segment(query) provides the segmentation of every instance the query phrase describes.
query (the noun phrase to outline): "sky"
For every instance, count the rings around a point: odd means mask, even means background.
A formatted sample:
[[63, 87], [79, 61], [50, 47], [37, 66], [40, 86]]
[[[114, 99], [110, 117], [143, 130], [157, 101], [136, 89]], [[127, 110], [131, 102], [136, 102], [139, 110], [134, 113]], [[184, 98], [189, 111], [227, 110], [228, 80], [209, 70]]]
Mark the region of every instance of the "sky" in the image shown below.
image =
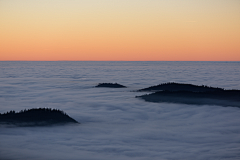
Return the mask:
[[0, 0], [0, 60], [3, 61], [72, 61], [240, 61], [240, 0], [140, 0], [80, 0]]

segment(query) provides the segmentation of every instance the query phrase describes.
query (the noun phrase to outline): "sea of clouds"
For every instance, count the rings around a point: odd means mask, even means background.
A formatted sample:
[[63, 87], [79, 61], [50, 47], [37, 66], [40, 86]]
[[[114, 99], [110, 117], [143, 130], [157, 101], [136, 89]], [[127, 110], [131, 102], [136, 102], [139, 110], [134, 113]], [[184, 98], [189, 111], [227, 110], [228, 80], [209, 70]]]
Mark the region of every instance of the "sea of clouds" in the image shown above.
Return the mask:
[[[12, 127], [0, 126], [0, 159], [19, 160], [25, 159], [38, 160], [46, 159], [51, 160], [86, 160], [111, 160], [127, 160], [192, 159], [202, 160], [209, 159], [240, 159], [240, 108], [234, 107], [225, 107], [210, 105], [191, 105], [164, 103], [149, 103], [135, 97], [146, 93], [133, 92], [134, 90], [170, 81], [227, 88], [228, 89], [240, 89], [240, 79], [239, 62], [0, 62], [0, 114], [12, 110], [19, 111], [23, 109], [38, 108], [44, 107], [60, 109], [82, 124], [73, 125], [41, 127]], [[93, 88], [100, 82], [117, 82], [129, 87], [116, 89], [108, 88]]]

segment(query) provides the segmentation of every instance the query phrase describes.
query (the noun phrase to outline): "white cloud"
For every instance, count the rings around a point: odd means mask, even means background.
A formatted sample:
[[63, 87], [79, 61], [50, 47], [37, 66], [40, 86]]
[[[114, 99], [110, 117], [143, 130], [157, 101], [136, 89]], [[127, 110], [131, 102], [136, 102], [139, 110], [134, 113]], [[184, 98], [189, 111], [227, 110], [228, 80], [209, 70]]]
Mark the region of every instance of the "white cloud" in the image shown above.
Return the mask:
[[[238, 159], [240, 155], [239, 151], [240, 147], [240, 117], [240, 109], [232, 107], [208, 106], [209, 105], [201, 106], [161, 103], [149, 103], [133, 97], [143, 93], [129, 92], [132, 90], [157, 84], [155, 80], [151, 80], [146, 77], [141, 78], [141, 75], [149, 74], [157, 75], [158, 69], [150, 73], [139, 69], [128, 67], [133, 72], [133, 76], [128, 74], [124, 77], [124, 71], [120, 70], [116, 73], [112, 71], [106, 72], [100, 71], [93, 74], [91, 71], [94, 67], [81, 70], [78, 65], [65, 68], [64, 74], [57, 68], [53, 67], [51, 72], [42, 72], [43, 66], [35, 67], [35, 71], [13, 71], [14, 78], [6, 78], [10, 75], [10, 71], [0, 78], [0, 99], [1, 103], [0, 111], [1, 113], [12, 109], [18, 111], [25, 108], [31, 108], [44, 107], [57, 108], [62, 110], [81, 123], [80, 125], [45, 127], [6, 128], [1, 126], [0, 131], [0, 159], [24, 159], [39, 160], [46, 159], [53, 160], [57, 159], [61, 160], [96, 159], [137, 160], [142, 159], [146, 160], [173, 159], [195, 159], [199, 160], [212, 159]], [[130, 88], [122, 89], [93, 88], [94, 85], [101, 82], [118, 82], [124, 85], [130, 86]], [[79, 77], [84, 77], [87, 73], [88, 81], [70, 77], [79, 71]], [[191, 71], [194, 77], [193, 69], [183, 72], [182, 81], [187, 78], [192, 78], [185, 75]], [[173, 79], [174, 73], [169, 73], [168, 80]], [[214, 83], [214, 79], [207, 81], [209, 85]], [[159, 80], [165, 73], [166, 69], [159, 76]], [[105, 78], [101, 75], [103, 72], [107, 75]], [[186, 82], [194, 82], [190, 79], [187, 79]], [[212, 85], [220, 88], [225, 86]], [[201, 85], [201, 79], [196, 83]], [[232, 82], [225, 84], [231, 86]], [[115, 70], [120, 69], [115, 66]], [[176, 75], [180, 79], [180, 74]], [[139, 79], [139, 83], [135, 82]], [[163, 80], [160, 82], [167, 82]]]

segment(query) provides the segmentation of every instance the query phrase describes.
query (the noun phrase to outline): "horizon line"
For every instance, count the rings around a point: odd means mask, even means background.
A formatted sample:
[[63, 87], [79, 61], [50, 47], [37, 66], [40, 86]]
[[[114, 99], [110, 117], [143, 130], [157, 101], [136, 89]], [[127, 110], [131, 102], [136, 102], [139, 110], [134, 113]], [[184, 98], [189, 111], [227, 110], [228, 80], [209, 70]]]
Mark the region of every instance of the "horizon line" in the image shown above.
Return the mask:
[[240, 61], [236, 60], [237, 61], [231, 60], [215, 60], [217, 61], [213, 60], [174, 60], [176, 61], [172, 60], [145, 60], [147, 61], [141, 60], [0, 60], [0, 62], [240, 62]]

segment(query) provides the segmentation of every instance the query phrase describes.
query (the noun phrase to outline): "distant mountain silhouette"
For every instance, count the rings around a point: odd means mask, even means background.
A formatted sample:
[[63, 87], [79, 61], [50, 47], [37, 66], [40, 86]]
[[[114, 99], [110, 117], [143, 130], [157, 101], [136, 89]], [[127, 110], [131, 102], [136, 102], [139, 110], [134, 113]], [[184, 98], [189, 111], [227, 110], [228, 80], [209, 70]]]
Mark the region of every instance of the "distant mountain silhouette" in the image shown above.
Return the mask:
[[114, 88], [125, 88], [127, 87], [120, 84], [116, 83], [100, 83], [96, 86], [94, 87], [101, 87]]
[[74, 123], [78, 123], [77, 121], [67, 115], [67, 114], [60, 110], [47, 108], [39, 108], [35, 109], [23, 110], [17, 113], [15, 111], [11, 111], [3, 114], [0, 114], [0, 123], [17, 125], [20, 126], [41, 126], [59, 124]]
[[139, 96], [136, 98], [140, 98], [148, 102], [163, 102], [174, 103], [193, 104], [203, 105], [205, 104], [212, 105], [231, 106], [240, 107], [240, 90], [219, 90], [215, 91], [198, 92], [192, 91], [160, 91], [150, 94]]
[[199, 92], [216, 91], [221, 91], [225, 90], [221, 88], [216, 88], [202, 85], [202, 86], [193, 85], [191, 84], [186, 84], [180, 83], [168, 82], [170, 83], [165, 83], [154, 86], [153, 86], [146, 88], [138, 90], [139, 91], [164, 91], [162, 90], [169, 91], [186, 91]]

